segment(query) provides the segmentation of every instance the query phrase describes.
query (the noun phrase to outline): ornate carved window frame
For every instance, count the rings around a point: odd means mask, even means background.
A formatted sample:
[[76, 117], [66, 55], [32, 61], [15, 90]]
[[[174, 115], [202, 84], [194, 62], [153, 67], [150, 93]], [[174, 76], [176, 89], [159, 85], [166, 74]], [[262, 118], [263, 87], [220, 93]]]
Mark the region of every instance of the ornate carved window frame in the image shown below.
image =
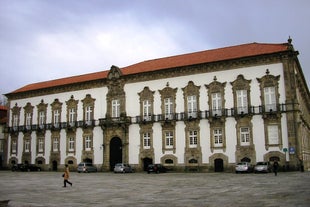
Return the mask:
[[[194, 81], [189, 81], [187, 86], [183, 88], [182, 87], [183, 92], [184, 102], [184, 106], [185, 116], [187, 119], [192, 118], [198, 118], [200, 109], [199, 102], [200, 104], [199, 98], [200, 100], [200, 96], [199, 89], [200, 91], [200, 86], [196, 86], [193, 82]], [[192, 112], [192, 114], [189, 114], [188, 103], [188, 97], [191, 96], [195, 96], [196, 98], [196, 106], [197, 110], [196, 112]]]
[[[85, 98], [82, 100], [83, 106], [83, 120], [84, 124], [89, 125], [87, 126], [91, 126], [94, 124], [92, 123], [94, 119], [95, 102], [96, 99], [92, 98], [90, 94], [87, 94]], [[91, 107], [90, 120], [86, 120], [87, 110], [88, 107]]]
[[[18, 107], [17, 102], [14, 107], [11, 109], [12, 113], [12, 120], [11, 124], [14, 130], [17, 130], [20, 122], [20, 115], [21, 107]], [[15, 122], [14, 118], [15, 120], [15, 117], [17, 117], [16, 124], [13, 122]]]
[[[245, 114], [249, 114], [250, 112], [251, 100], [250, 96], [251, 90], [250, 86], [251, 80], [246, 80], [242, 74], [238, 75], [236, 80], [232, 82], [231, 81], [233, 95], [234, 99], [235, 116], [243, 115]], [[247, 100], [247, 111], [241, 111], [239, 114], [238, 105], [238, 100], [237, 91], [239, 91], [240, 90], [246, 90]]]
[[43, 99], [42, 99], [40, 104], [37, 105], [37, 110], [38, 116], [37, 118], [38, 128], [40, 128], [40, 112], [43, 112], [44, 116], [44, 119], [42, 125], [43, 123], [43, 128], [44, 128], [46, 124], [47, 114], [47, 108], [48, 104], [45, 104]]
[[[151, 121], [154, 113], [154, 95], [155, 91], [151, 91], [147, 86], [139, 93], [138, 93], [140, 101], [140, 117], [141, 117], [143, 121]], [[150, 105], [150, 109], [149, 114], [145, 115], [143, 114], [144, 110], [144, 101], [148, 101]]]
[[[51, 105], [52, 115], [52, 120], [51, 122], [53, 127], [58, 128], [60, 128], [61, 122], [62, 106], [63, 103], [59, 102], [59, 99], [56, 98], [52, 104], [49, 105]], [[55, 123], [55, 112], [58, 111], [59, 113], [59, 117], [58, 124]]]
[[208, 91], [208, 100], [209, 110], [212, 117], [214, 117], [218, 115], [215, 111], [214, 113], [213, 111], [212, 94], [219, 93], [221, 97], [221, 109], [217, 109], [217, 110], [221, 110], [221, 116], [224, 115], [225, 103], [225, 90], [226, 82], [221, 83], [217, 81], [216, 75], [214, 78], [214, 81], [208, 85], [205, 85]]
[[178, 89], [176, 88], [174, 88], [174, 89], [169, 86], [169, 83], [167, 83], [165, 88], [161, 90], [159, 90], [159, 92], [161, 96], [161, 106], [162, 116], [164, 117], [166, 116], [165, 111], [165, 99], [170, 98], [173, 102], [172, 110], [172, 114], [169, 114], [167, 119], [173, 120], [173, 118], [176, 112], [176, 93]]
[[[78, 105], [79, 100], [75, 100], [73, 94], [70, 99], [67, 102], [66, 100], [67, 109], [66, 118], [68, 126], [70, 126], [70, 124], [72, 124], [74, 125], [70, 127], [75, 127], [76, 121], [77, 121]], [[70, 110], [73, 109], [74, 109], [75, 113], [73, 123], [70, 123]]]
[[[30, 133], [29, 135], [28, 133], [24, 135], [23, 140], [23, 154], [30, 154], [32, 150], [31, 151], [32, 147], [31, 142], [31, 138]], [[29, 145], [29, 147], [28, 151], [26, 151], [26, 145]]]
[[[37, 139], [36, 150], [37, 148], [36, 153], [37, 155], [42, 154], [46, 153], [45, 152], [45, 137], [43, 136], [38, 136]], [[39, 151], [40, 147], [40, 140], [44, 141], [43, 142], [43, 150], [41, 152]]]
[[[33, 107], [29, 101], [24, 108], [23, 106], [24, 112], [24, 127], [26, 130], [30, 130], [33, 123], [33, 113], [34, 105]], [[30, 126], [28, 126], [27, 121], [28, 118], [27, 115], [30, 114]]]

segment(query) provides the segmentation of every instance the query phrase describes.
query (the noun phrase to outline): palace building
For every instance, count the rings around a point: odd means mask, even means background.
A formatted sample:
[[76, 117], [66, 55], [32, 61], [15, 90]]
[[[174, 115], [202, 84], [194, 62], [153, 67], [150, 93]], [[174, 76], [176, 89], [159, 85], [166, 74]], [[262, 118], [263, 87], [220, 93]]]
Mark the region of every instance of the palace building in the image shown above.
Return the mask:
[[9, 103], [8, 127], [6, 131], [7, 155], [7, 167], [19, 163], [37, 164], [46, 170], [61, 170], [66, 163], [74, 170], [81, 161], [92, 162], [101, 171], [110, 171], [117, 162], [129, 163], [138, 171], [143, 171], [149, 163], [159, 163], [172, 170], [210, 172], [233, 171], [236, 162], [247, 161], [253, 164], [259, 161], [278, 161], [283, 169], [298, 170], [301, 166], [310, 171], [310, 94], [304, 75], [291, 39], [287, 43], [276, 44], [252, 43], [167, 57], [145, 61], [121, 68], [114, 66], [105, 71], [26, 85], [6, 95]]

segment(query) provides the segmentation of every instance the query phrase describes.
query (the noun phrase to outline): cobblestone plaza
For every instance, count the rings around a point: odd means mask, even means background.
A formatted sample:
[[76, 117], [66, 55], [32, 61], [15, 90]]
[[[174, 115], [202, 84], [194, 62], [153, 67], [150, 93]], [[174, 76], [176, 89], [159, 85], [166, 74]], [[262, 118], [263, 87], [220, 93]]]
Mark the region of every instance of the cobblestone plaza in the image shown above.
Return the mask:
[[72, 171], [70, 179], [73, 183], [72, 187], [62, 188], [63, 180], [61, 172], [20, 172], [0, 171], [0, 200], [3, 201], [3, 206], [25, 207], [26, 206], [69, 206], [142, 206], [204, 206], [208, 207], [219, 206], [280, 206], [282, 207], [309, 206], [310, 202], [310, 172], [293, 172], [279, 173], [277, 177], [273, 173], [265, 174], [245, 174], [223, 173], [175, 173], [153, 174], [142, 173], [120, 174], [115, 174], [111, 172], [100, 173], [80, 174]]

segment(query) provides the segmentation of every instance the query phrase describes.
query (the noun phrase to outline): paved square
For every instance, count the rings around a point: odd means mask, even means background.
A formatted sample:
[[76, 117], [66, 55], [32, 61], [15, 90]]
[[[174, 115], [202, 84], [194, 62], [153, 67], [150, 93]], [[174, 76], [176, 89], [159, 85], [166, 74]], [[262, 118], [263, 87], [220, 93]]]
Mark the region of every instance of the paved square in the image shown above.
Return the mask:
[[20, 207], [33, 206], [67, 206], [69, 207], [90, 206], [180, 206], [184, 207], [197, 206], [215, 207], [216, 206], [273, 206], [289, 207], [298, 206], [305, 207], [310, 205], [310, 172], [293, 172], [281, 173], [277, 176], [271, 173], [267, 174], [245, 174], [223, 173], [174, 173], [152, 174], [143, 173], [117, 174], [106, 172], [91, 173], [87, 174], [72, 172], [70, 180], [74, 183], [72, 187], [62, 188], [63, 183], [62, 172], [20, 172], [0, 171], [0, 201], [9, 200], [8, 206]]

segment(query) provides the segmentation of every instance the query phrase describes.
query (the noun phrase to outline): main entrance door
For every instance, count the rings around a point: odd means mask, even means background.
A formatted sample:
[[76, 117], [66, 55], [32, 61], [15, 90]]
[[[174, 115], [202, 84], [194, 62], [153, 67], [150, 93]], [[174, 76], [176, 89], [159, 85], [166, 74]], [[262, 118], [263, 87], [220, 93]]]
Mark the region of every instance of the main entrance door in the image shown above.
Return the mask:
[[115, 137], [111, 139], [110, 144], [110, 170], [112, 171], [116, 163], [121, 163], [122, 161], [122, 142], [120, 138], [116, 137]]

